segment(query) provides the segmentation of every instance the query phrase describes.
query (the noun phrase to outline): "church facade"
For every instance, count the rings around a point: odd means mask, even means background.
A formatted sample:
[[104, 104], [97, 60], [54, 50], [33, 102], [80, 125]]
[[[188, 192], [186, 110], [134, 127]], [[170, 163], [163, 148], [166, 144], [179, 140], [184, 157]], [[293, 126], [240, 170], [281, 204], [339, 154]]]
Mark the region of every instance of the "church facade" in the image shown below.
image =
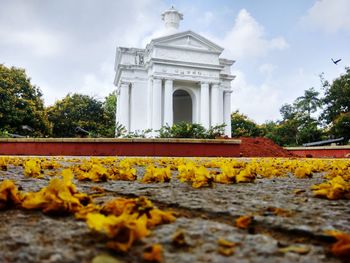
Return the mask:
[[231, 81], [236, 77], [231, 74], [231, 67], [235, 61], [219, 57], [224, 49], [200, 35], [191, 31], [178, 32], [179, 23], [184, 16], [173, 7], [161, 14], [168, 34], [151, 40], [145, 49], [118, 47], [116, 56], [115, 69], [116, 73], [114, 83], [117, 87], [117, 103], [116, 122], [122, 125], [130, 132], [140, 131], [151, 128], [154, 132], [165, 125], [171, 126], [175, 123], [182, 122], [197, 123], [201, 124], [206, 128], [225, 123], [225, 135], [231, 137]]

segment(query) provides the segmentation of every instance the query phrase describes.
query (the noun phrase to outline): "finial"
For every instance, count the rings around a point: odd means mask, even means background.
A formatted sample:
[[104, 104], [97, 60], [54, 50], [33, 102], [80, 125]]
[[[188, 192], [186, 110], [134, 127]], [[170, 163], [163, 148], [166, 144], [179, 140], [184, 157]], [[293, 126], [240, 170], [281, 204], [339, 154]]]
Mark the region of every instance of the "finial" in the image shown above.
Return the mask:
[[183, 14], [177, 11], [173, 5], [172, 4], [171, 8], [162, 13], [162, 19], [165, 23], [165, 27], [167, 28], [178, 29], [180, 21], [183, 20]]

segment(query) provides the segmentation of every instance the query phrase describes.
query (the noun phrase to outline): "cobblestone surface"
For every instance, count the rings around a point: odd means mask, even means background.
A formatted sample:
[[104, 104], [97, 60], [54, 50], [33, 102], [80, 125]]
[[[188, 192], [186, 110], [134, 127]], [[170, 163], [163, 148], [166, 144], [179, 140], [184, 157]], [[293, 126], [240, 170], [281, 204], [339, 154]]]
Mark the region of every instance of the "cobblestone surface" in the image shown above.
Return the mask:
[[[142, 262], [142, 253], [147, 246], [154, 243], [163, 244], [165, 262], [340, 262], [340, 260], [330, 255], [328, 249], [332, 238], [325, 235], [324, 231], [332, 229], [350, 232], [350, 211], [349, 202], [345, 200], [332, 201], [313, 197], [309, 186], [323, 182], [320, 174], [310, 179], [298, 179], [291, 176], [269, 179], [259, 179], [254, 183], [229, 185], [217, 184], [210, 188], [194, 189], [187, 184], [179, 182], [175, 177], [177, 173], [173, 172], [173, 179], [170, 183], [154, 184], [143, 184], [139, 182], [112, 181], [100, 183], [84, 182], [75, 182], [79, 190], [88, 193], [94, 193], [91, 187], [97, 185], [107, 191], [103, 196], [96, 198], [97, 203], [119, 196], [128, 197], [145, 196], [152, 200], [159, 208], [177, 211], [179, 215], [175, 222], [155, 228], [151, 235], [136, 243], [127, 254], [116, 254], [105, 247], [106, 239], [90, 231], [84, 222], [75, 220], [73, 216], [51, 217], [36, 211], [28, 211], [13, 209], [0, 211], [0, 262], [91, 262], [95, 256], [102, 254], [110, 254], [120, 262]], [[25, 178], [21, 167], [14, 167], [6, 171], [0, 171], [0, 180], [11, 179], [24, 191], [36, 191], [47, 185], [50, 177], [46, 176], [42, 179]], [[220, 238], [238, 243], [231, 256], [223, 256], [218, 251], [218, 242]], [[235, 219], [243, 215], [254, 215], [253, 225], [248, 229], [240, 229], [234, 226]], [[179, 231], [183, 231], [187, 245], [180, 247], [172, 243], [172, 236]], [[277, 215], [271, 212], [271, 208], [281, 208], [289, 213], [282, 215]], [[301, 252], [287, 252], [283, 249], [290, 246], [301, 248]], [[138, 167], [138, 175], [143, 174], [143, 169]], [[303, 190], [296, 194], [297, 189]]]

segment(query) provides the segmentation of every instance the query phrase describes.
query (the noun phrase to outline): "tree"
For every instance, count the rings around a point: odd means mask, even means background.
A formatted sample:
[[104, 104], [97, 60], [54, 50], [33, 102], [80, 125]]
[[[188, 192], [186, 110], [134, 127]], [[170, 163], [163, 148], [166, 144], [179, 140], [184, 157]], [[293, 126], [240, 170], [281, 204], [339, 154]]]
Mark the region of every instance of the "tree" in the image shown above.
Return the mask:
[[50, 134], [50, 126], [44, 106], [41, 92], [39, 88], [31, 84], [30, 80], [27, 76], [24, 69], [21, 69], [14, 67], [9, 68], [0, 63], [0, 130], [5, 130], [11, 133], [15, 133], [23, 135], [38, 136], [45, 136]]
[[327, 124], [331, 124], [341, 113], [346, 113], [350, 112], [350, 67], [346, 68], [346, 73], [342, 75], [336, 79], [331, 83], [324, 79], [322, 74], [321, 77], [321, 81], [323, 86], [325, 90], [325, 95], [323, 101], [325, 106], [324, 110], [322, 114], [322, 119], [324, 119]]
[[280, 109], [280, 113], [284, 121], [285, 120], [291, 119], [295, 118], [296, 113], [295, 111], [295, 107], [293, 105], [289, 104], [284, 104]]
[[304, 91], [304, 96], [299, 97], [291, 104], [284, 104], [280, 109], [282, 120], [275, 123], [269, 123], [262, 126], [263, 133], [266, 137], [271, 139], [278, 144], [282, 146], [295, 146], [310, 142], [321, 140], [324, 132], [319, 128], [319, 124], [317, 120], [310, 115], [315, 112], [321, 106], [322, 102], [318, 97], [319, 93], [312, 88]]
[[253, 121], [249, 119], [246, 115], [239, 113], [239, 111], [236, 111], [231, 114], [231, 119], [232, 137], [243, 137], [241, 136], [252, 137], [258, 136], [262, 133], [261, 132], [257, 124]]
[[103, 103], [88, 95], [76, 94], [69, 94], [61, 100], [56, 101], [54, 105], [48, 108], [48, 113], [49, 119], [52, 123], [53, 126], [52, 133], [54, 137], [73, 137], [77, 136], [76, 128], [79, 127], [89, 132], [91, 136], [100, 136], [100, 133], [103, 129], [106, 122], [103, 107]]
[[345, 142], [349, 142], [350, 138], [350, 112], [346, 112], [348, 113], [340, 113], [338, 117], [333, 121], [333, 124], [330, 131], [332, 135], [336, 136], [337, 137], [344, 137]]
[[272, 140], [277, 144], [283, 146], [294, 146], [298, 144], [298, 140], [297, 136], [298, 132], [298, 128], [299, 124], [297, 120], [293, 118], [279, 122], [275, 122], [271, 121], [266, 123], [261, 126], [262, 134], [263, 132], [264, 137], [268, 138]]
[[296, 99], [294, 103], [297, 110], [300, 112], [306, 113], [308, 118], [311, 119], [311, 113], [317, 112], [315, 111], [322, 106], [322, 101], [318, 98], [319, 94], [319, 92], [315, 91], [313, 87], [309, 89], [304, 91], [304, 96], [301, 96]]
[[346, 68], [346, 73], [337, 78], [331, 83], [324, 79], [322, 74], [321, 79], [323, 86], [325, 90], [325, 95], [323, 101], [325, 106], [323, 111], [321, 115], [321, 119], [330, 126], [330, 135], [341, 137], [345, 137], [346, 141], [350, 140], [349, 139], [350, 129], [349, 121], [350, 109], [350, 67]]
[[104, 136], [111, 137], [115, 137], [116, 121], [116, 106], [117, 100], [116, 91], [115, 91], [111, 93], [106, 97], [105, 96], [105, 101], [103, 102], [104, 120], [104, 128], [102, 128], [101, 132]]

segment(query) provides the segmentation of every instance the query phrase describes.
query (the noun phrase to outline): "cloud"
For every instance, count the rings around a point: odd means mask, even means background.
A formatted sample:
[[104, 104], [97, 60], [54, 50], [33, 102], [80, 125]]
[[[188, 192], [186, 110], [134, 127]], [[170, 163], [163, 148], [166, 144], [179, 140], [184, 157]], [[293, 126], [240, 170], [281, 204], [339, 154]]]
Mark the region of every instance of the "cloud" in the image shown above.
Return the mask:
[[237, 109], [251, 118], [255, 121], [259, 123], [263, 123], [267, 120], [275, 120], [279, 118], [279, 108], [281, 105], [280, 99], [280, 95], [277, 88], [272, 84], [265, 80], [261, 84], [257, 85], [253, 85], [247, 82], [245, 75], [242, 71], [236, 69], [233, 73], [236, 77], [232, 84], [233, 91], [231, 99], [232, 105], [232, 111], [237, 110]]
[[275, 38], [269, 39], [266, 36], [264, 27], [260, 24], [251, 16], [247, 10], [241, 9], [236, 18], [233, 27], [226, 34], [222, 39], [215, 39], [219, 44], [225, 48], [225, 54], [234, 57], [235, 59], [239, 58], [258, 57], [265, 56], [269, 51], [276, 50], [283, 50], [289, 47], [289, 45], [283, 37], [279, 36]]
[[262, 64], [259, 68], [259, 72], [266, 76], [271, 76], [275, 69], [276, 69], [276, 65], [275, 67], [274, 65], [269, 63], [264, 63], [266, 64]]
[[335, 33], [342, 30], [350, 32], [350, 17], [349, 13], [350, 7], [350, 0], [320, 0], [315, 2], [313, 6], [309, 9], [307, 15], [301, 19], [302, 24], [310, 26], [314, 28], [322, 30], [328, 33]]
[[205, 26], [209, 26], [213, 21], [215, 18], [214, 14], [212, 13], [214, 12], [206, 11], [203, 15], [199, 17], [199, 20], [198, 18], [200, 24], [205, 27]]
[[20, 30], [11, 30], [0, 29], [0, 39], [2, 39], [2, 43], [0, 45], [10, 45], [19, 49], [25, 49], [37, 56], [44, 57], [49, 57], [53, 56], [58, 55], [63, 51], [65, 47], [65, 42], [64, 37], [59, 35], [59, 34], [40, 29], [34, 29], [26, 31]]
[[102, 98], [107, 95], [116, 88], [113, 84], [114, 74], [114, 62], [116, 46], [128, 46], [141, 47], [142, 39], [161, 23], [159, 14], [166, 8], [161, 0], [104, 0], [102, 5], [99, 1], [74, 0], [61, 0], [53, 3], [44, 1], [0, 0], [1, 4], [0, 13], [0, 63], [4, 63], [8, 66], [24, 67], [33, 84], [38, 85], [41, 89], [44, 95], [46, 105], [51, 105], [58, 99], [62, 98], [69, 93], [80, 92]]

